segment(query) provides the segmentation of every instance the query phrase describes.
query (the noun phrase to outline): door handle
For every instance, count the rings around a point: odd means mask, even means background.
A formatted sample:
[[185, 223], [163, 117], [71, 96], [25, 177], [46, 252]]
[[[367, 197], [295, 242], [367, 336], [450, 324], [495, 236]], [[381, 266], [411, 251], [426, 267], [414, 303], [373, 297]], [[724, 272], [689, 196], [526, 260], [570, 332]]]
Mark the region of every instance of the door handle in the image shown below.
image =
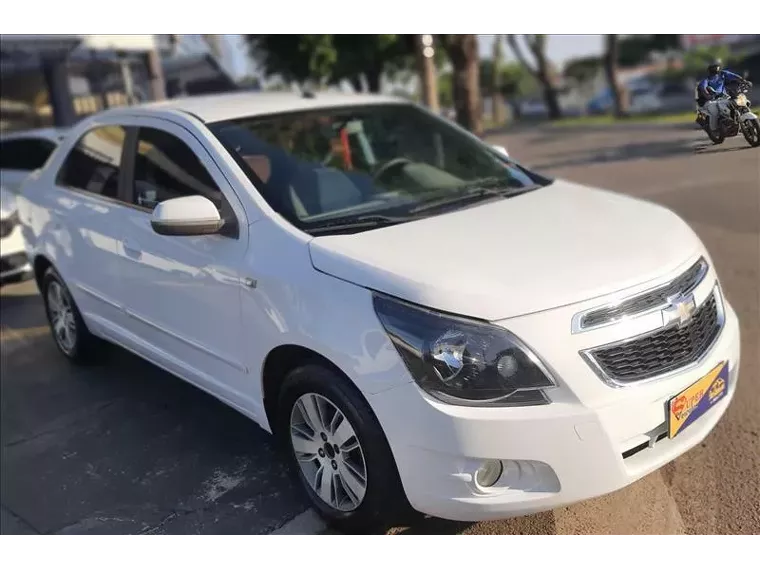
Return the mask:
[[138, 244], [133, 241], [129, 239], [123, 239], [123, 247], [126, 253], [131, 256], [138, 256], [141, 254], [141, 250]]

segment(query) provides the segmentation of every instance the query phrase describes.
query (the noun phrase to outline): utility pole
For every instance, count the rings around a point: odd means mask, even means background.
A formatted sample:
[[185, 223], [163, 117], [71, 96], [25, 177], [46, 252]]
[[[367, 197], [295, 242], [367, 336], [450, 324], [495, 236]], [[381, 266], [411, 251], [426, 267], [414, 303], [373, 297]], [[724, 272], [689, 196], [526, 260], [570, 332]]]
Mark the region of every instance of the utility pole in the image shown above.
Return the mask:
[[425, 105], [433, 112], [439, 113], [439, 102], [437, 82], [437, 74], [433, 57], [434, 57], [435, 49], [433, 45], [433, 36], [429, 34], [415, 35], [416, 54], [420, 79], [422, 88], [422, 99]]
[[145, 64], [148, 71], [152, 100], [157, 101], [165, 100], [167, 98], [165, 81], [160, 53], [157, 45], [154, 45], [152, 49], [145, 55]]

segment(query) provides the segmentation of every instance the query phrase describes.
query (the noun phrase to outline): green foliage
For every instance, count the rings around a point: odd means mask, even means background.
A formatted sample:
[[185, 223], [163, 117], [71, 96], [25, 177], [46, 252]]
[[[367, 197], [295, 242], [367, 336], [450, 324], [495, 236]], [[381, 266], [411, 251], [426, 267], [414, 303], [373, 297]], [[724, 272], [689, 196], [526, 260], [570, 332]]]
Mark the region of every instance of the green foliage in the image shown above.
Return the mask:
[[572, 60], [566, 63], [562, 74], [567, 78], [573, 79], [579, 83], [583, 83], [592, 79], [603, 69], [603, 62], [601, 57], [595, 56], [591, 56]]
[[680, 48], [680, 36], [677, 34], [651, 34], [649, 35], [634, 35], [621, 38], [619, 47], [618, 64], [622, 67], [631, 67], [647, 63], [652, 52], [662, 52]]
[[[525, 96], [535, 93], [538, 87], [537, 82], [531, 73], [523, 66], [516, 62], [503, 62], [500, 67], [499, 72], [499, 81], [500, 89], [503, 95], [508, 98]], [[479, 63], [479, 79], [482, 91], [486, 93], [490, 92], [490, 87], [493, 83], [493, 60], [489, 59], [481, 59]], [[439, 93], [442, 97], [442, 85], [440, 77], [439, 80]], [[442, 98], [440, 104], [444, 104]]]
[[691, 76], [701, 76], [706, 74], [706, 69], [713, 60], [717, 59], [721, 59], [724, 66], [728, 66], [736, 62], [736, 58], [732, 54], [728, 46], [702, 46], [687, 52], [684, 56], [684, 71]]
[[[337, 35], [250, 35], [246, 36], [252, 55], [262, 64], [266, 76], [280, 75], [287, 81], [326, 83], [335, 83], [343, 79], [354, 80], [363, 75], [367, 78], [371, 90], [378, 90], [380, 76], [384, 73], [393, 76], [416, 70], [414, 36], [410, 35], [382, 34], [373, 35], [361, 34], [341, 34]], [[440, 68], [446, 61], [445, 51], [436, 48], [435, 62]]]
[[301, 83], [312, 81], [319, 83], [329, 80], [337, 61], [337, 53], [331, 35], [286, 35], [247, 35], [246, 39], [255, 58], [262, 64], [264, 73], [268, 76], [279, 75], [286, 81], [295, 81]]

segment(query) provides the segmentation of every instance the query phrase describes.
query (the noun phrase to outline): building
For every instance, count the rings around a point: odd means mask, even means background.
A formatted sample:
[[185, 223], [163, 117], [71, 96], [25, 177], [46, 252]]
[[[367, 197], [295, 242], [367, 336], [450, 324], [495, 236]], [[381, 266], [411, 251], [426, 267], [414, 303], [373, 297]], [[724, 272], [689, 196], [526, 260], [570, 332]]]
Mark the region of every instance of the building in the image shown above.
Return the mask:
[[[170, 95], [223, 91], [236, 88], [236, 84], [203, 41], [183, 45], [182, 36], [160, 35], [4, 35], [0, 44], [0, 77], [3, 87], [0, 97], [1, 131], [50, 126], [67, 126], [92, 113], [107, 108], [163, 98], [171, 91]], [[205, 46], [208, 52], [198, 54]], [[219, 49], [219, 42], [214, 42], [214, 48]]]

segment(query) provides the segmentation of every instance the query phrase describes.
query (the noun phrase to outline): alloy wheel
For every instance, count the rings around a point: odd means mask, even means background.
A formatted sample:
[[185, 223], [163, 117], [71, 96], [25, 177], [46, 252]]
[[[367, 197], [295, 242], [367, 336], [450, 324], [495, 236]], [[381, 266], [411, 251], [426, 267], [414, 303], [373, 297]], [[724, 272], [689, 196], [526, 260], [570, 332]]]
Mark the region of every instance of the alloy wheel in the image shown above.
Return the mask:
[[47, 292], [47, 301], [49, 317], [50, 321], [56, 341], [63, 352], [69, 355], [73, 352], [77, 339], [77, 334], [76, 321], [73, 308], [73, 304], [68, 294], [58, 282], [53, 281], [49, 284]]
[[292, 408], [290, 420], [290, 440], [302, 474], [311, 488], [322, 501], [338, 511], [349, 512], [359, 508], [365, 495], [367, 487], [367, 468], [362, 448], [354, 429], [344, 414], [326, 397], [313, 393], [306, 393], [298, 398]]

